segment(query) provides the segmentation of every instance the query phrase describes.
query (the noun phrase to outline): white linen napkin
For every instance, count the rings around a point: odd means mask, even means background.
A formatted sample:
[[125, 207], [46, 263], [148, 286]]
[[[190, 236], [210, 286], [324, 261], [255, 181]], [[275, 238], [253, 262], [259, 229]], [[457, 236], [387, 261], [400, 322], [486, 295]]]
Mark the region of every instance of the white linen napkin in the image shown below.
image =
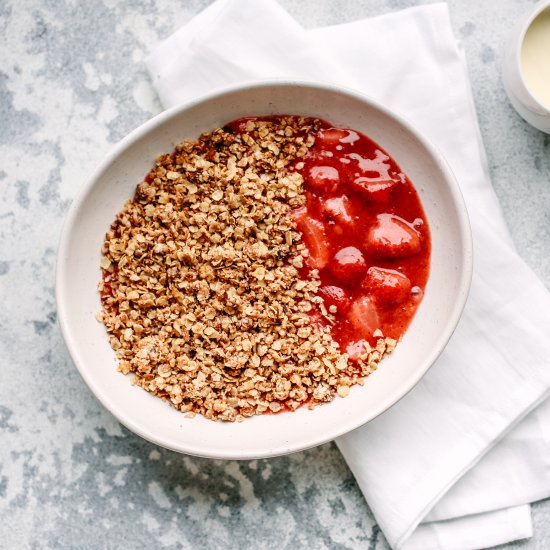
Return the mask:
[[402, 113], [441, 150], [458, 178], [469, 209], [474, 237], [475, 266], [471, 294], [460, 325], [440, 359], [413, 391], [386, 413], [361, 428], [336, 440], [391, 547], [409, 550], [463, 550], [483, 548], [531, 535], [530, 502], [550, 495], [550, 409], [548, 401], [521, 421], [550, 394], [550, 294], [514, 250], [489, 179], [463, 56], [453, 36], [446, 4], [433, 4], [352, 23], [305, 31], [273, 0], [218, 0], [156, 48], [146, 63], [163, 105], [168, 108], [227, 84], [276, 77], [291, 77], [332, 82], [359, 90]]

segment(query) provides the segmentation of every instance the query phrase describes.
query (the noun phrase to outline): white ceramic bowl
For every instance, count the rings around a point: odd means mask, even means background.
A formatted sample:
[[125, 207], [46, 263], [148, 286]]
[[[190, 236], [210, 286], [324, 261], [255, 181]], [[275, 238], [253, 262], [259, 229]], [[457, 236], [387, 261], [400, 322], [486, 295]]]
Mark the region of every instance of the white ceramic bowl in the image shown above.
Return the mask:
[[[550, 8], [550, 0], [542, 0], [532, 7], [530, 11], [516, 23], [507, 43], [503, 63], [502, 71], [504, 88], [512, 105], [521, 117], [534, 127], [550, 134], [550, 110], [542, 104], [533, 94], [526, 83], [521, 64], [521, 54], [523, 42], [528, 28], [543, 11]], [[548, 52], [549, 57], [550, 61], [550, 52]]]
[[[469, 289], [472, 265], [471, 236], [466, 209], [456, 181], [440, 154], [409, 124], [379, 104], [358, 94], [331, 86], [291, 82], [265, 82], [225, 90], [163, 113], [134, 131], [118, 144], [88, 181], [73, 203], [64, 228], [59, 250], [57, 270], [57, 299], [60, 325], [68, 348], [79, 371], [93, 393], [120, 422], [139, 435], [163, 447], [199, 456], [235, 459], [276, 456], [321, 444], [362, 425], [386, 410], [413, 388], [437, 358], [449, 339], [460, 317]], [[150, 169], [159, 153], [172, 151], [175, 144], [187, 138], [193, 138], [238, 117], [277, 114], [298, 114], [321, 117], [337, 125], [356, 129], [371, 137], [390, 153], [417, 187], [432, 231], [432, 254], [431, 273], [423, 301], [407, 333], [393, 354], [384, 360], [377, 372], [370, 376], [363, 387], [354, 387], [347, 399], [338, 398], [311, 411], [304, 408], [291, 413], [253, 417], [240, 423], [213, 422], [198, 416], [190, 420], [161, 400], [132, 385], [129, 378], [117, 372], [115, 356], [109, 345], [105, 329], [94, 317], [101, 307], [97, 286], [101, 276], [99, 264], [101, 247], [106, 231], [126, 200], [132, 196], [136, 185]]]

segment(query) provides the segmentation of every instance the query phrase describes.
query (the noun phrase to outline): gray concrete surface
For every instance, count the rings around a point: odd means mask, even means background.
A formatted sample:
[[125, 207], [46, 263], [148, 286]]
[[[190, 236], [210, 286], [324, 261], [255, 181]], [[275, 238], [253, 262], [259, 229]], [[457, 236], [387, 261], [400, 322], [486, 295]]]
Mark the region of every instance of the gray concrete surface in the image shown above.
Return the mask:
[[[57, 243], [64, 215], [83, 179], [118, 139], [160, 110], [141, 60], [156, 44], [208, 4], [208, 0], [139, 0], [120, 2], [113, 0], [3, 0], [0, 6], [0, 328], [0, 548], [350, 548], [380, 550], [388, 548], [345, 462], [332, 444], [287, 457], [240, 463], [195, 459], [159, 449], [122, 428], [90, 394], [71, 363], [57, 327], [54, 294], [54, 272]], [[550, 138], [526, 125], [507, 103], [500, 77], [500, 56], [505, 34], [517, 18], [534, 3], [530, 0], [449, 0], [455, 32], [465, 46], [480, 124], [490, 164], [494, 185], [519, 252], [550, 288]], [[281, 0], [282, 4], [306, 27], [349, 21], [421, 3], [411, 0]], [[534, 538], [502, 547], [507, 549], [538, 550], [550, 548], [549, 500], [533, 505]]]

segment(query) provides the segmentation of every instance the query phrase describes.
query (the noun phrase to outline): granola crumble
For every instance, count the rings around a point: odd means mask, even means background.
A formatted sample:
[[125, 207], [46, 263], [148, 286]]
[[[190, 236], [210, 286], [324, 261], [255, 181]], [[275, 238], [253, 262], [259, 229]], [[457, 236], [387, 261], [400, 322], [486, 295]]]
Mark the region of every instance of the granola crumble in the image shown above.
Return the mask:
[[267, 120], [248, 121], [242, 132], [226, 127], [180, 143], [172, 154], [163, 154], [112, 224], [103, 244], [101, 263], [103, 278], [99, 285], [103, 308], [100, 318], [106, 327], [122, 373], [134, 373], [134, 383], [191, 416], [197, 413], [211, 419], [235, 421], [258, 414], [283, 411], [330, 401], [337, 395], [346, 398], [352, 386], [376, 369], [380, 359], [394, 348], [396, 341], [379, 335], [375, 347], [368, 347], [357, 361], [351, 361], [330, 335], [330, 327], [320, 328], [312, 320], [312, 315], [322, 315], [330, 321], [335, 306], [327, 310], [317, 292], [320, 282], [314, 269], [306, 280], [298, 272], [308, 252], [288, 212], [304, 204], [303, 177], [291, 167], [312, 147], [319, 120], [299, 117], [279, 117]]

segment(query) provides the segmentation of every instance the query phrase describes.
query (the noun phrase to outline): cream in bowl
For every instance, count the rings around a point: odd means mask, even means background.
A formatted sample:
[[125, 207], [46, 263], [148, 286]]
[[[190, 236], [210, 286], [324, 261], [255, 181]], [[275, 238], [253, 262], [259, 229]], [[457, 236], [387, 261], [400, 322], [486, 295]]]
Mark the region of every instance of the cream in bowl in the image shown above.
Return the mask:
[[[97, 171], [71, 209], [60, 247], [57, 287], [60, 323], [75, 363], [94, 394], [127, 427], [155, 443], [185, 453], [224, 458], [247, 458], [287, 453], [325, 442], [373, 419], [410, 390], [436, 359], [456, 325], [467, 295], [471, 271], [471, 243], [466, 211], [455, 180], [438, 153], [408, 124], [379, 105], [359, 95], [333, 87], [289, 82], [236, 87], [160, 115], [124, 139]], [[261, 142], [289, 114], [299, 114], [302, 126], [293, 137], [291, 125], [281, 132], [286, 141], [265, 144], [275, 165], [266, 167], [260, 151], [256, 151], [263, 175], [237, 149], [247, 143]], [[387, 201], [410, 181], [417, 188], [417, 210], [411, 193], [401, 210]], [[412, 311], [401, 318], [409, 327], [406, 333], [383, 316], [390, 304]], [[203, 171], [226, 170], [212, 187], [201, 189]], [[225, 144], [235, 153], [235, 160], [215, 169], [216, 159], [223, 155]], [[424, 262], [424, 270], [406, 268], [415, 255]], [[138, 376], [133, 386], [117, 367]], [[364, 151], [360, 136], [368, 136], [371, 149]], [[103, 309], [104, 321], [110, 333], [94, 317]], [[140, 258], [148, 271], [140, 278]], [[270, 371], [273, 379], [254, 378]], [[201, 393], [210, 372], [208, 392]], [[278, 157], [283, 148], [292, 158]], [[103, 276], [102, 296], [96, 289]]]
[[538, 3], [516, 28], [507, 46], [503, 68], [503, 78], [505, 89], [512, 104], [519, 114], [533, 126], [545, 132], [550, 133], [550, 1], [546, 0]]

